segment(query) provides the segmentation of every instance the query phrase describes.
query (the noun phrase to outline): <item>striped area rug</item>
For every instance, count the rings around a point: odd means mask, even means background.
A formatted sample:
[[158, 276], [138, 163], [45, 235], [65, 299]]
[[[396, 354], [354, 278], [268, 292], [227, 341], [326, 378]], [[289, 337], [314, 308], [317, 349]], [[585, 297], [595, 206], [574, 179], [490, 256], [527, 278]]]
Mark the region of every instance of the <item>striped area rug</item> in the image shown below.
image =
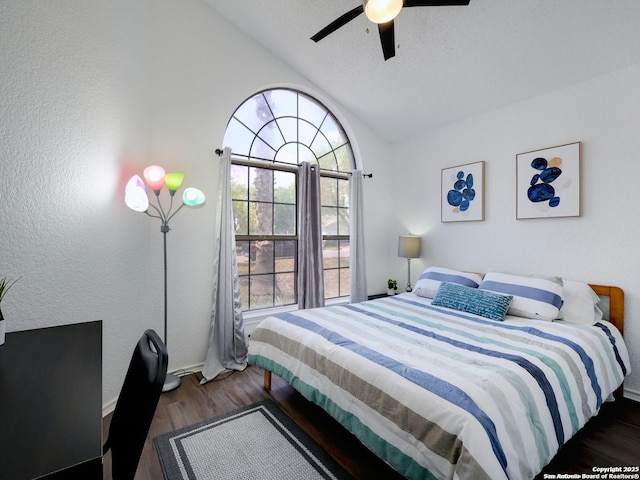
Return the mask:
[[352, 479], [350, 475], [325, 452], [271, 400], [266, 400], [207, 421], [158, 436], [154, 440], [162, 468], [165, 480], [215, 480], [235, 479], [275, 480], [296, 479], [304, 480], [323, 479]]

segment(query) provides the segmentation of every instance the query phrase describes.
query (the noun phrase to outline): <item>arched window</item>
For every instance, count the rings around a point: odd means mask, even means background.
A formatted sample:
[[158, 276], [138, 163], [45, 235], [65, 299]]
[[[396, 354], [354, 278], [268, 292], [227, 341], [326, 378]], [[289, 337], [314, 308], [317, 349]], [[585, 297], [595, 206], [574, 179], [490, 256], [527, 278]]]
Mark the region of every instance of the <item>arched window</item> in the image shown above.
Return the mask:
[[319, 166], [321, 177], [321, 200], [323, 243], [325, 299], [347, 297], [349, 293], [349, 172], [356, 167], [351, 144], [338, 120], [322, 103], [302, 92], [286, 88], [278, 88], [259, 92], [242, 103], [234, 113], [225, 130], [224, 145], [232, 148], [232, 191], [236, 228], [238, 263], [243, 309], [249, 310], [297, 304], [297, 165], [305, 161]]

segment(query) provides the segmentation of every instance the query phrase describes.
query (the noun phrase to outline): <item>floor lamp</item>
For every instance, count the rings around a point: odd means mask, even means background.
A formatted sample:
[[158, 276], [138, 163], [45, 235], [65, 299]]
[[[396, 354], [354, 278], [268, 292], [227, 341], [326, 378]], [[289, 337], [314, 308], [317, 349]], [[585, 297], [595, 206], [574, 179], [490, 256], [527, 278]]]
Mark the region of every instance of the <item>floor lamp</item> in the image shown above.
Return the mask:
[[408, 272], [408, 280], [406, 290], [408, 292], [412, 292], [410, 268], [410, 263], [412, 258], [419, 258], [421, 253], [421, 239], [419, 236], [407, 235], [400, 235], [398, 242], [398, 256], [400, 257], [407, 258]]
[[[146, 184], [155, 194], [157, 206], [151, 203], [144, 183], [139, 175], [134, 175], [129, 181], [125, 190], [125, 202], [128, 207], [137, 212], [144, 213], [151, 217], [159, 218], [161, 222], [160, 230], [163, 235], [164, 273], [164, 341], [167, 346], [167, 234], [170, 230], [169, 221], [180, 211], [183, 206], [196, 207], [204, 204], [205, 198], [204, 193], [195, 188], [186, 188], [183, 193], [181, 205], [175, 211], [173, 202], [176, 191], [181, 187], [184, 177], [184, 172], [165, 173], [163, 167], [155, 166], [148, 166], [143, 173]], [[181, 379], [176, 375], [168, 373], [163, 388], [163, 392], [174, 390], [180, 385]], [[164, 185], [166, 186], [170, 196], [169, 208], [165, 211], [160, 200], [160, 193]], [[156, 213], [149, 213], [150, 208]]]

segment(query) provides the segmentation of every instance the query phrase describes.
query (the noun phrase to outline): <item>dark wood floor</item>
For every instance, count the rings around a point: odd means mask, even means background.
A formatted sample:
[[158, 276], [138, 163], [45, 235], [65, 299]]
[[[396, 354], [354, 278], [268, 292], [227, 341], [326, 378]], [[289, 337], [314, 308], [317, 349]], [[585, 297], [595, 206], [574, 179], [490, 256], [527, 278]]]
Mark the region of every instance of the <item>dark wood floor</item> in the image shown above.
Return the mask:
[[[160, 466], [152, 441], [155, 436], [223, 414], [244, 406], [272, 397], [284, 411], [357, 479], [395, 479], [402, 478], [370, 452], [319, 408], [304, 399], [280, 378], [274, 375], [271, 396], [262, 387], [262, 373], [256, 367], [249, 367], [243, 372], [237, 372], [203, 386], [199, 385], [199, 375], [194, 374], [183, 377], [182, 385], [176, 390], [162, 394], [136, 475], [136, 480], [163, 480]], [[592, 419], [586, 427], [567, 443], [553, 461], [537, 478], [542, 479], [544, 473], [591, 473], [592, 466], [637, 466], [640, 462], [640, 403], [623, 399], [613, 404], [606, 404], [598, 417]], [[104, 480], [111, 479], [110, 458], [108, 453], [104, 460]], [[106, 435], [111, 415], [104, 418], [104, 431]]]

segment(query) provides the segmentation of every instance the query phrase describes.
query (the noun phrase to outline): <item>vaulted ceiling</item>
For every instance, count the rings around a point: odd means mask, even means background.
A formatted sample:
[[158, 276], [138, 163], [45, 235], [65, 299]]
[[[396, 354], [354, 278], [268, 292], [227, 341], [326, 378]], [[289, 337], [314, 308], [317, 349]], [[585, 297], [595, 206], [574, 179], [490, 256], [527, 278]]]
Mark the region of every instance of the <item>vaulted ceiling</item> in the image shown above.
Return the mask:
[[311, 41], [310, 37], [336, 18], [360, 4], [359, 0], [204, 0], [224, 17], [268, 49], [278, 58], [303, 75], [385, 138], [392, 142], [425, 130], [439, 127], [617, 70], [640, 62], [640, 0], [471, 0], [468, 6], [404, 8], [395, 21], [396, 56], [384, 61], [376, 26], [361, 15], [318, 43]]

